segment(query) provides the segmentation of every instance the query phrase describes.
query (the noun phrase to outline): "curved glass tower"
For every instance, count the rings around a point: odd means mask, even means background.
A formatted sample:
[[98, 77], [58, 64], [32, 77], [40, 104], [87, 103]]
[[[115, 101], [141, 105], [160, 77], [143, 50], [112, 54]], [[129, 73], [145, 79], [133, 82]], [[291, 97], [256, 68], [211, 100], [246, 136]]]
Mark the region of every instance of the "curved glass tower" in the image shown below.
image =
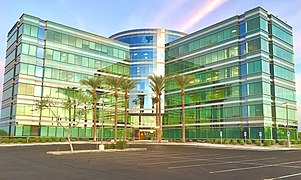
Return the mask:
[[[149, 137], [141, 137], [149, 134], [144, 132], [152, 132], [152, 130], [155, 126], [155, 113], [154, 104], [152, 98], [154, 95], [150, 87], [150, 82], [147, 77], [153, 74], [160, 75], [164, 75], [165, 71], [165, 44], [177, 39], [186, 35], [186, 34], [181, 32], [159, 28], [152, 28], [148, 29], [137, 29], [124, 31], [114, 34], [110, 38], [123, 42], [130, 44], [130, 78], [138, 81], [137, 88], [132, 90], [129, 101], [129, 112], [131, 115], [131, 119], [132, 125], [138, 129], [140, 139], [146, 139]], [[161, 107], [164, 107], [164, 96], [162, 96]], [[164, 111], [162, 108], [162, 114]]]

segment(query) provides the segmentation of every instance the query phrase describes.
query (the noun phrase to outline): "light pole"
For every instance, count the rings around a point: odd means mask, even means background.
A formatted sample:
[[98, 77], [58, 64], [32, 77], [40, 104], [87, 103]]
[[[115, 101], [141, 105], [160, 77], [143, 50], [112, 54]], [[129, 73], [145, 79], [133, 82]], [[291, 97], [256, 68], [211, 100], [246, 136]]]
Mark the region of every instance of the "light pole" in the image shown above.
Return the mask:
[[101, 145], [99, 147], [100, 150], [104, 150], [103, 140], [104, 134], [104, 108], [105, 102], [109, 102], [109, 99], [104, 98], [100, 98], [98, 101], [98, 103], [102, 103], [102, 128], [101, 141]]

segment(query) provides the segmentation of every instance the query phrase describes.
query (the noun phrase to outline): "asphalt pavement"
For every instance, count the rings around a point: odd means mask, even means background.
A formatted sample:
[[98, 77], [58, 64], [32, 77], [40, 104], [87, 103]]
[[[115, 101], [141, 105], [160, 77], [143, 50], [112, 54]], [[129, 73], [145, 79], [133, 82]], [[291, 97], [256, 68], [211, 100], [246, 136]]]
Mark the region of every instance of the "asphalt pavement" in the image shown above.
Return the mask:
[[[141, 148], [146, 147], [148, 151], [128, 152], [103, 152], [82, 154], [64, 155], [58, 156], [45, 154], [48, 151], [65, 150], [69, 149], [68, 145], [35, 146], [19, 147], [0, 147], [0, 179], [86, 179], [141, 179], [145, 180], [152, 179], [229, 179], [241, 179], [245, 180], [250, 179], [301, 179], [301, 151], [256, 151], [225, 149], [216, 149], [199, 146], [184, 146], [144, 144], [133, 144], [129, 147], [137, 147]], [[74, 145], [74, 149], [95, 149], [95, 145]]]

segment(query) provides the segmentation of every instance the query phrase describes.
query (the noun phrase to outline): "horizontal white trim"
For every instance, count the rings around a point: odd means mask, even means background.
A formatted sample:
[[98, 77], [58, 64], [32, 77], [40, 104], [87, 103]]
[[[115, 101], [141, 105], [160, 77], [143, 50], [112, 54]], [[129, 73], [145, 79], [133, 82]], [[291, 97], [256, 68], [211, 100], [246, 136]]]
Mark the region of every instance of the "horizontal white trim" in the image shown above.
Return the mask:
[[[104, 42], [110, 44], [108, 45], [117, 46], [123, 48], [128, 49], [129, 47], [125, 45], [120, 45], [122, 44], [126, 44], [119, 41], [112, 39], [108, 38], [98, 35], [87, 32], [84, 31], [79, 29], [75, 29], [81, 31], [83, 31], [84, 32], [83, 33], [75, 32], [67, 29], [67, 28], [63, 28], [47, 23], [47, 27], [52, 27], [52, 28], [60, 30], [71, 33], [74, 36], [78, 35], [84, 37], [88, 39], [86, 40], [93, 40], [97, 42]], [[92, 37], [95, 36], [99, 37], [100, 38]], [[57, 23], [50, 21], [53, 23], [57, 24]], [[71, 27], [67, 27], [70, 28], [74, 29]], [[65, 26], [66, 25], [61, 25], [63, 26]], [[82, 34], [85, 33], [88, 33], [86, 34]], [[60, 25], [62, 24], [58, 24]]]
[[[194, 108], [203, 107], [210, 106], [223, 105], [227, 104], [240, 103], [249, 102], [262, 100], [263, 101], [268, 101], [272, 102], [272, 100], [271, 99], [261, 98], [257, 98], [255, 99], [248, 99], [244, 100], [228, 101], [224, 102], [212, 103], [203, 104], [190, 106], [186, 106], [184, 107], [185, 109]], [[177, 107], [175, 108], [165, 108], [165, 111], [175, 110], [179, 110], [183, 108], [181, 107]]]
[[[227, 122], [223, 122], [207, 123], [199, 123], [189, 124], [185, 124], [186, 127], [193, 126], [200, 126], [217, 125], [230, 125], [237, 124], [235, 125], [240, 124], [238, 125], [245, 124], [243, 125], [248, 124], [262, 124], [266, 121], [260, 120], [256, 120], [254, 121], [237, 121]], [[182, 124], [173, 124], [171, 125], [163, 125], [163, 127], [182, 127]], [[211, 128], [220, 128], [218, 127], [208, 127]], [[224, 126], [223, 128], [225, 128]], [[200, 130], [202, 130], [201, 128]]]
[[[196, 34], [188, 38], [183, 39], [174, 43], [172, 43], [168, 46], [165, 46], [168, 48], [172, 46], [174, 46], [181, 43], [189, 40], [194, 38], [198, 36], [200, 36], [209, 32], [213, 31], [217, 29], [220, 29], [233, 23], [238, 22], [238, 20], [235, 20], [231, 21], [227, 23], [222, 24], [218, 26], [202, 32]], [[207, 27], [208, 28], [214, 25], [217, 25], [215, 24], [212, 25]], [[201, 31], [204, 29], [199, 30]]]
[[211, 50], [216, 49], [220, 47], [223, 47], [229, 44], [231, 44], [237, 42], [238, 44], [238, 40], [231, 40], [233, 41], [226, 42], [216, 46], [210, 47], [212, 48], [207, 48], [203, 50], [192, 53], [186, 55], [172, 60], [165, 63], [167, 64], [180, 60], [185, 58], [189, 58], [189, 57], [203, 53]]

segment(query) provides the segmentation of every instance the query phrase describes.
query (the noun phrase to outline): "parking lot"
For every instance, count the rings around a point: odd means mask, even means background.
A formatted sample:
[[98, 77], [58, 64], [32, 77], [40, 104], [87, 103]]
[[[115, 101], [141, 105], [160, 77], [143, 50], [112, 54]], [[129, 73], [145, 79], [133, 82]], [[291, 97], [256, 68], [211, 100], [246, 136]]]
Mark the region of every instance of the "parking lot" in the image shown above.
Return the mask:
[[[65, 145], [56, 145], [54, 146], [12, 147], [0, 147], [0, 179], [82, 179], [241, 179], [269, 179], [273, 178], [288, 179], [301, 179], [301, 151], [269, 151], [265, 152], [259, 151], [235, 150], [210, 149], [202, 147], [192, 146], [149, 145], [132, 145], [132, 147], [147, 147], [148, 151], [130, 152], [108, 152], [68, 155], [61, 156], [47, 155], [46, 152], [52, 150], [65, 150], [69, 147]], [[94, 148], [94, 145], [77, 145], [74, 149], [89, 149]]]

